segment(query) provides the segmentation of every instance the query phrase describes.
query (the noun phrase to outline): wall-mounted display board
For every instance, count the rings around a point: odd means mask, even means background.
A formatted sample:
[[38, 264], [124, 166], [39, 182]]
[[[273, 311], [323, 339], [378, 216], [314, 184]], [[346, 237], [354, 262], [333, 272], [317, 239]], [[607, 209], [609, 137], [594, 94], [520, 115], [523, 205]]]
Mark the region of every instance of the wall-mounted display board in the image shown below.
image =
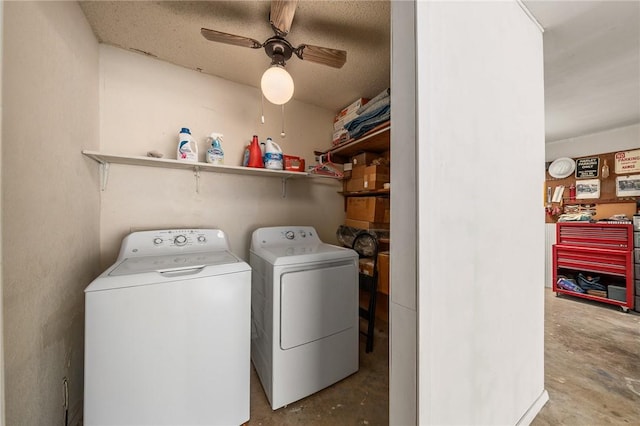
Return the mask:
[[637, 204], [640, 200], [640, 149], [621, 152], [613, 152], [574, 158], [561, 158], [546, 164], [546, 179], [543, 193], [547, 223], [555, 223], [560, 214], [581, 211], [595, 211], [593, 219], [605, 219], [617, 214], [624, 214], [630, 217], [637, 212]]

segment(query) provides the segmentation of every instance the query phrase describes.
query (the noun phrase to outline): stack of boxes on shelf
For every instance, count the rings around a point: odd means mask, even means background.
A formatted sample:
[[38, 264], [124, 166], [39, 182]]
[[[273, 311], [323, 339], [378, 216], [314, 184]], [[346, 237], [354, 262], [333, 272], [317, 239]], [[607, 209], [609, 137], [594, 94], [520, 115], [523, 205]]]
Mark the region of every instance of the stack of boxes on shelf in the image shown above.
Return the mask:
[[337, 113], [334, 119], [334, 130], [332, 142], [334, 146], [346, 142], [349, 138], [349, 133], [344, 127], [359, 116], [358, 110], [370, 100], [367, 98], [360, 98], [357, 99]]
[[[378, 237], [380, 247], [378, 257], [378, 292], [389, 295], [389, 247], [390, 205], [389, 192], [390, 184], [389, 151], [382, 153], [362, 152], [352, 157], [350, 163], [344, 165], [347, 170], [343, 184], [344, 193], [346, 197], [346, 212], [345, 225], [352, 228], [373, 231]], [[363, 259], [361, 263], [361, 273], [373, 273], [373, 260]], [[381, 310], [385, 311], [385, 302], [380, 304]]]
[[[389, 229], [389, 202], [388, 193], [383, 196], [376, 196], [376, 191], [390, 188], [389, 152], [379, 153], [363, 152], [352, 157], [350, 163], [345, 164], [345, 168], [352, 168], [346, 171], [343, 189], [346, 195], [354, 193], [362, 193], [363, 196], [353, 196], [347, 199], [347, 220], [346, 225], [362, 229]], [[348, 210], [351, 206], [351, 214]]]
[[640, 313], [640, 211], [639, 214], [633, 216], [634, 238], [634, 291], [635, 289], [634, 296], [634, 310]]

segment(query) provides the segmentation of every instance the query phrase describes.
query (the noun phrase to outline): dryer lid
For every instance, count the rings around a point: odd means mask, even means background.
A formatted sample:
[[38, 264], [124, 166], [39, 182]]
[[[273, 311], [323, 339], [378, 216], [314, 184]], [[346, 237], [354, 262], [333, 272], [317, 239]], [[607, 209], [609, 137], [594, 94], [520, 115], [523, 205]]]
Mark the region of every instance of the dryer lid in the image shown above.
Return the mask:
[[151, 272], [164, 272], [177, 271], [186, 269], [241, 262], [240, 260], [229, 251], [220, 251], [189, 253], [172, 255], [150, 256], [126, 258], [111, 270], [108, 274], [110, 276], [120, 276]]

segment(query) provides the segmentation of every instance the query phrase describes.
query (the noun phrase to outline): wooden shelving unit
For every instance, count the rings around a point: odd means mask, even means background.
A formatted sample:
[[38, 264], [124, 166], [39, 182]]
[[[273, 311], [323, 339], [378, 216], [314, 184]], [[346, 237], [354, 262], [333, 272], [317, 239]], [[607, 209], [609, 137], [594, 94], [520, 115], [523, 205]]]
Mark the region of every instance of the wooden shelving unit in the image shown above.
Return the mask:
[[368, 132], [360, 138], [350, 140], [345, 143], [336, 146], [323, 151], [315, 151], [315, 155], [324, 155], [329, 154], [332, 160], [338, 162], [344, 162], [348, 161], [350, 157], [364, 151], [377, 152], [383, 152], [389, 150], [390, 144], [390, 135], [391, 125], [390, 121], [378, 126]]
[[354, 197], [375, 196], [379, 196], [390, 195], [390, 189], [380, 189], [376, 190], [361, 191], [353, 192], [346, 192], [342, 191], [338, 193], [342, 195], [345, 197]]

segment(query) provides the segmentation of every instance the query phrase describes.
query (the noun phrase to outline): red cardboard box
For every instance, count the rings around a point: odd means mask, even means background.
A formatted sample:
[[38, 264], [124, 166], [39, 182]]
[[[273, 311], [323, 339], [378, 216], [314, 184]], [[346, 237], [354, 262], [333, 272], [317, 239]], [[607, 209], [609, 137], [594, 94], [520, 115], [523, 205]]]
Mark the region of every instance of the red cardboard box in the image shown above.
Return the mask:
[[290, 171], [303, 172], [305, 171], [305, 161], [303, 158], [294, 156], [287, 155], [283, 155], [284, 165], [284, 170]]

